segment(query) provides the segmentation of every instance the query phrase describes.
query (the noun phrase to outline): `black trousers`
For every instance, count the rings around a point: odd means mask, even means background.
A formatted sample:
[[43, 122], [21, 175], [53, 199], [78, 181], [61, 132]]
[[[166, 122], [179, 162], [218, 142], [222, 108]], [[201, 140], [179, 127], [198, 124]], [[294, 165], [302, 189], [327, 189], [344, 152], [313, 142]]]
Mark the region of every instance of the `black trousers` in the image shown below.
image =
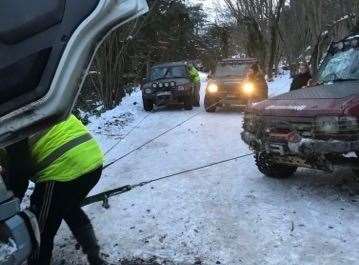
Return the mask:
[[196, 82], [195, 85], [195, 103], [200, 102], [200, 92], [201, 84], [200, 82]]
[[61, 224], [62, 220], [66, 222], [72, 232], [76, 236], [77, 232], [82, 230], [85, 228], [88, 230], [93, 230], [91, 223], [88, 217], [80, 207], [81, 203], [99, 180], [102, 172], [102, 167], [82, 176], [74, 181], [66, 182], [57, 182], [53, 181], [36, 184], [34, 191], [31, 197], [31, 209], [36, 215], [39, 223], [41, 235], [41, 244], [40, 249], [31, 256], [28, 262], [29, 265], [49, 265], [51, 262], [52, 252], [54, 244], [54, 238]]

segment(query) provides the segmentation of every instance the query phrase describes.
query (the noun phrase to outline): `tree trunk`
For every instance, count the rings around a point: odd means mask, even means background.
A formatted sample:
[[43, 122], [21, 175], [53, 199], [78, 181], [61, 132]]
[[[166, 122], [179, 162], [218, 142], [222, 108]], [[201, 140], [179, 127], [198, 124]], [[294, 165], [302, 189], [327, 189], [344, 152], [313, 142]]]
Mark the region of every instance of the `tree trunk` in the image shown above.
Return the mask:
[[267, 75], [269, 80], [272, 80], [273, 74], [273, 70], [274, 62], [276, 54], [277, 40], [277, 31], [274, 26], [272, 27], [271, 28], [271, 38], [270, 45], [269, 58], [268, 62]]
[[277, 4], [277, 7], [275, 13], [272, 17], [272, 24], [270, 28], [270, 36], [271, 34], [270, 41], [269, 56], [267, 72], [268, 79], [271, 80], [273, 76], [273, 68], [275, 60], [277, 49], [278, 41], [279, 27], [279, 23], [282, 11], [285, 1], [286, 0], [279, 0]]

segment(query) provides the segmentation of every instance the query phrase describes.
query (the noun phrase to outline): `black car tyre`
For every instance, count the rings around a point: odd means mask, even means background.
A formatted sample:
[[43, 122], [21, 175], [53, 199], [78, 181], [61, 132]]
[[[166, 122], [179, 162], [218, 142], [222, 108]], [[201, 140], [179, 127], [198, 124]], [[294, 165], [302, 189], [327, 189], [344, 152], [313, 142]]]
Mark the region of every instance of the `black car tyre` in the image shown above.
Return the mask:
[[145, 112], [146, 111], [152, 111], [153, 109], [153, 101], [149, 99], [143, 99], [143, 104]]
[[212, 113], [216, 111], [216, 109], [217, 105], [216, 105], [214, 100], [207, 96], [205, 96], [204, 102], [204, 106], [207, 113], [208, 112]]
[[188, 95], [190, 96], [186, 96], [184, 99], [184, 108], [187, 110], [192, 110], [193, 108], [193, 95]]
[[259, 171], [268, 177], [281, 179], [290, 177], [296, 172], [297, 168], [297, 167], [292, 166], [282, 165], [274, 163], [268, 159], [268, 156], [264, 153], [256, 153], [255, 156], [255, 161]]

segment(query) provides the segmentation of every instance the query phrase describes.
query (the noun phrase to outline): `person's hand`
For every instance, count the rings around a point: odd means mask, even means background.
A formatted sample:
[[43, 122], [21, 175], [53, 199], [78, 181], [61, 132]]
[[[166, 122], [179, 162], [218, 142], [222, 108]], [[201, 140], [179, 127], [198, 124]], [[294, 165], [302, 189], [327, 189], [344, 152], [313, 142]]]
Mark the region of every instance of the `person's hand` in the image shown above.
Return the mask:
[[7, 172], [5, 167], [0, 165], [0, 175], [2, 178], [6, 178], [7, 177], [7, 173], [9, 172]]
[[305, 87], [311, 87], [319, 85], [319, 82], [313, 79], [309, 79], [307, 83], [307, 86]]

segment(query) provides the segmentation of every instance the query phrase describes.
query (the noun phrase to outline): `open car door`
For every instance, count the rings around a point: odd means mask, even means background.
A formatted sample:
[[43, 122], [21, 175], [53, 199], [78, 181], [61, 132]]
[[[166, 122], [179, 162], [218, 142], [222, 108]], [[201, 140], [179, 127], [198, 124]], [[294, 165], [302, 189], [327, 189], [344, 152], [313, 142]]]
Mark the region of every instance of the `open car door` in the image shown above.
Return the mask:
[[[15, 142], [66, 118], [71, 111], [96, 49], [109, 32], [115, 28], [148, 11], [146, 0], [36, 0], [32, 1], [24, 0], [0, 0], [0, 148]], [[20, 211], [20, 203], [6, 187], [0, 175], [0, 265], [18, 265], [23, 263], [39, 244], [39, 230], [35, 216], [29, 211]]]
[[74, 0], [37, 0], [33, 1], [19, 0], [0, 0], [0, 147], [7, 145], [66, 118], [70, 113], [75, 102], [93, 55], [103, 39], [111, 30], [148, 11], [147, 0], [88, 0], [84, 1]]

